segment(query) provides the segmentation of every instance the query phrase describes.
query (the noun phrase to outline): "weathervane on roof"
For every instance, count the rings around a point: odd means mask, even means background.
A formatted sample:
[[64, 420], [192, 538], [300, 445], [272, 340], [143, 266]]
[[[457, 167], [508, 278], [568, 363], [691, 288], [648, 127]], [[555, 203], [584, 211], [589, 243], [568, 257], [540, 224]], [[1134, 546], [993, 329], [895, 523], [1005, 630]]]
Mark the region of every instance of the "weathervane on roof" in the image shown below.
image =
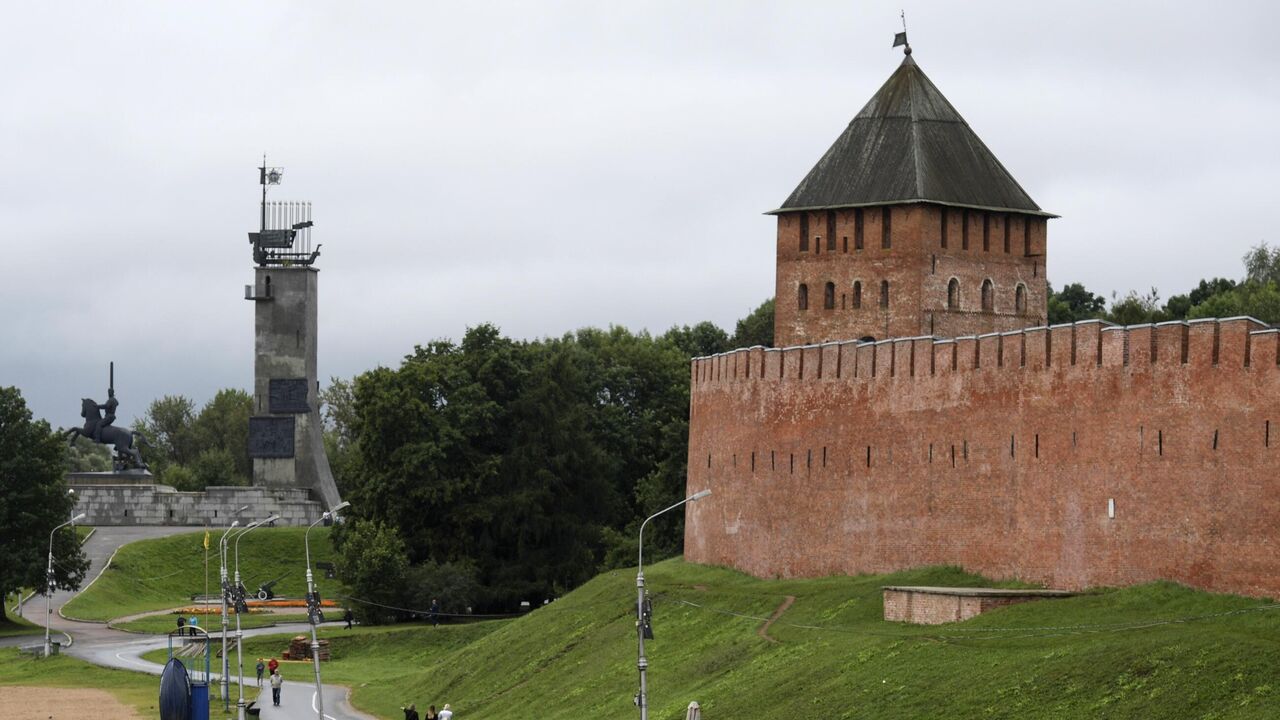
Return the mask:
[[894, 42], [892, 47], [904, 46], [904, 54], [909, 56], [912, 52], [912, 50], [907, 39], [907, 31], [905, 19], [905, 13], [904, 9], [901, 13], [903, 28], [903, 32], [895, 34]]

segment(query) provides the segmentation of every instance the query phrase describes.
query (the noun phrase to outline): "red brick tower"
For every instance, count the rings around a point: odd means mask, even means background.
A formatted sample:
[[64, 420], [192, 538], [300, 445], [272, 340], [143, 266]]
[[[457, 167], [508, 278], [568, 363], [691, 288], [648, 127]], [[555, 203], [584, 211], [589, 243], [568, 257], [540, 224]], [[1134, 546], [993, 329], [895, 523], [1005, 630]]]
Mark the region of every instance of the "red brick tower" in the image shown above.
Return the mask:
[[922, 336], [950, 337], [1012, 330], [1046, 323], [1046, 220], [1055, 216], [1040, 209], [915, 63], [909, 51], [905, 59], [778, 210], [769, 213], [778, 216], [775, 345], [784, 346], [853, 339]]

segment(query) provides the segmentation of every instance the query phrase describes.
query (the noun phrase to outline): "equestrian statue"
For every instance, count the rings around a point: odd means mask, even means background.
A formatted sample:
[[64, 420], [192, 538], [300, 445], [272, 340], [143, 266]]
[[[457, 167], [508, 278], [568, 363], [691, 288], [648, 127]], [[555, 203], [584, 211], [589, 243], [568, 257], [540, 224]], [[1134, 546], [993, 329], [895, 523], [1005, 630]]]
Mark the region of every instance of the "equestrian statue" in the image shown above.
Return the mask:
[[111, 363], [110, 377], [107, 403], [100, 404], [90, 398], [82, 398], [81, 417], [85, 419], [83, 427], [73, 427], [65, 432], [69, 442], [74, 443], [76, 436], [83, 436], [98, 444], [112, 445], [114, 449], [113, 465], [115, 470], [119, 472], [134, 468], [145, 470], [149, 467], [142, 459], [138, 446], [150, 446], [145, 437], [140, 432], [128, 430], [114, 426], [119, 401], [115, 398], [114, 387], [114, 363]]

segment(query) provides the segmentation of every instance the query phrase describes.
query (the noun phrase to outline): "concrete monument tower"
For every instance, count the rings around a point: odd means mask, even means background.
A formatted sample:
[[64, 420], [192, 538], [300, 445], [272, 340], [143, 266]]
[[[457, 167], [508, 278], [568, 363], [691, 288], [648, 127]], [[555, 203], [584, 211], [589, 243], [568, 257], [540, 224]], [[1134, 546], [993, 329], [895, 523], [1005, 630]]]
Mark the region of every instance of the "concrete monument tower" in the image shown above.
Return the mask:
[[248, 233], [256, 266], [254, 284], [245, 287], [245, 298], [254, 302], [255, 319], [254, 406], [249, 429], [249, 453], [253, 460], [253, 484], [260, 487], [305, 489], [328, 509], [341, 502], [323, 446], [321, 417], [319, 411], [317, 362], [318, 270], [314, 265], [320, 246], [311, 247], [311, 203], [267, 201], [267, 188], [280, 183], [283, 169], [267, 167], [265, 159], [259, 170], [262, 192], [260, 231]]

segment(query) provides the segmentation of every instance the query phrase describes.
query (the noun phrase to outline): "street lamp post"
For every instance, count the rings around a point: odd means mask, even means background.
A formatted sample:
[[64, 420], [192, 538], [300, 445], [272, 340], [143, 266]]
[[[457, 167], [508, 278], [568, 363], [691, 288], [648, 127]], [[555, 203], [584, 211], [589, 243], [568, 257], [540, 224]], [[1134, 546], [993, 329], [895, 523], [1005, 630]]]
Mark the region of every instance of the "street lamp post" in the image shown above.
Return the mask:
[[646, 625], [645, 604], [646, 595], [643, 571], [643, 535], [645, 527], [650, 521], [659, 516], [692, 501], [697, 501], [711, 495], [711, 489], [704, 489], [650, 516], [642, 523], [639, 533], [638, 571], [636, 580], [637, 590], [637, 619], [639, 692], [635, 700], [639, 708], [641, 720], [648, 720], [647, 683], [646, 679], [648, 664], [644, 647]]
[[51, 653], [50, 629], [51, 607], [51, 597], [54, 581], [53, 566], [53, 538], [57, 531], [63, 527], [74, 524], [78, 520], [83, 519], [86, 515], [82, 513], [73, 517], [68, 521], [57, 526], [51, 531], [50, 535], [46, 576], [46, 615], [44, 645], [44, 657], [48, 658]]
[[[243, 605], [238, 603], [236, 609], [236, 628], [235, 632], [238, 669], [238, 720], [245, 720], [246, 710], [243, 692], [243, 670], [241, 612]], [[235, 563], [234, 578], [234, 586], [239, 599], [240, 593], [241, 581], [238, 562], [238, 546], [241, 539], [251, 531], [262, 525], [279, 519], [279, 515], [273, 515], [265, 519], [251, 524], [235, 535], [234, 558]]]
[[[227, 602], [228, 598], [228, 576], [226, 564], [226, 547], [228, 534], [235, 528], [239, 526], [239, 520], [233, 520], [219, 540], [221, 603], [221, 625], [222, 629], [221, 638], [222, 643], [221, 684], [222, 695], [224, 702], [224, 712], [229, 711], [229, 658], [227, 654], [228, 612]], [[237, 509], [232, 515], [237, 515], [249, 508], [248, 504]]]
[[319, 619], [319, 605], [318, 600], [313, 600], [315, 596], [312, 568], [309, 552], [309, 532], [319, 523], [330, 518], [336, 518], [338, 512], [348, 507], [351, 503], [344, 501], [327, 512], [323, 513], [319, 519], [309, 525], [304, 535], [304, 545], [306, 560], [306, 575], [309, 612], [308, 612], [311, 636], [311, 652], [313, 661], [316, 691], [316, 708], [319, 720], [325, 720], [323, 708], [323, 699], [317, 630], [317, 623]]

